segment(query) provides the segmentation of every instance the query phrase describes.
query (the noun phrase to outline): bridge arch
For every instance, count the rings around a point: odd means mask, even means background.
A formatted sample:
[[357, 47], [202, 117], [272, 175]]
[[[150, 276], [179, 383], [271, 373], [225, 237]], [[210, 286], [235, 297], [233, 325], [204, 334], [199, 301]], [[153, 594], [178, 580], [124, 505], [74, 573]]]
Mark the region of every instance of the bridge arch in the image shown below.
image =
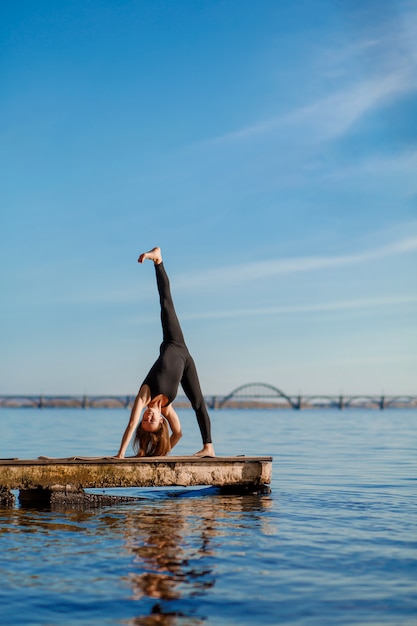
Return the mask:
[[310, 396], [304, 396], [299, 400], [303, 407], [314, 408], [343, 408], [343, 398], [339, 396], [323, 395], [312, 395]]
[[396, 408], [400, 407], [407, 408], [413, 408], [417, 407], [417, 396], [406, 395], [402, 396], [385, 397], [384, 408], [394, 407]]
[[381, 408], [381, 401], [384, 398], [379, 398], [374, 396], [360, 395], [352, 396], [347, 399], [345, 403], [345, 408], [354, 407], [360, 407], [364, 408], [368, 407]]
[[28, 396], [5, 396], [0, 398], [0, 407], [11, 408], [15, 407], [24, 408], [36, 408], [41, 406], [40, 402], [40, 398], [36, 397]]
[[282, 398], [287, 401], [290, 408], [299, 408], [299, 406], [286, 394], [275, 386], [265, 383], [254, 382], [256, 383], [247, 383], [236, 388], [231, 392], [220, 400], [218, 404], [218, 408], [221, 408], [234, 398], [261, 398], [265, 399], [268, 398], [277, 399]]

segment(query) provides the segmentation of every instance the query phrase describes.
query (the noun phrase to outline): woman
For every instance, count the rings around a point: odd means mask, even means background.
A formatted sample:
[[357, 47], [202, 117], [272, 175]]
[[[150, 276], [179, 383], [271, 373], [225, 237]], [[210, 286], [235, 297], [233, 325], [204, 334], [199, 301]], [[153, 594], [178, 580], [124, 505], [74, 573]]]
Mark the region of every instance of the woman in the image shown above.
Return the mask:
[[[161, 306], [161, 316], [163, 335], [163, 341], [160, 347], [160, 355], [143, 382], [133, 406], [129, 421], [123, 436], [117, 458], [123, 458], [136, 428], [133, 446], [138, 456], [164, 456], [174, 447], [182, 436], [180, 421], [172, 405], [180, 382], [196, 414], [203, 442], [203, 448], [193, 456], [216, 456], [212, 442], [210, 420], [201, 390], [195, 365], [186, 345], [174, 307], [171, 295], [169, 280], [164, 268], [160, 248], [156, 247], [140, 256], [137, 262], [142, 263], [146, 259], [153, 260]], [[141, 422], [141, 413], [145, 409]]]

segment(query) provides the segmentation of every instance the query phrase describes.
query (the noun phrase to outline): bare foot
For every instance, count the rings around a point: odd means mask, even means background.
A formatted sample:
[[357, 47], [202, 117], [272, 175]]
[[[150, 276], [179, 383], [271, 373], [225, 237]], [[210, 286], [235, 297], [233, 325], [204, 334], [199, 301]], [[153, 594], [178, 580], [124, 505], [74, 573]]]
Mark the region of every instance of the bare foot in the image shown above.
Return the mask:
[[199, 451], [192, 456], [201, 457], [216, 457], [214, 449], [212, 442], [204, 445], [202, 450]]
[[162, 258], [161, 251], [159, 247], [154, 247], [153, 249], [148, 252], [144, 253], [143, 253], [139, 256], [138, 261], [139, 263], [143, 263], [144, 260], [147, 259], [154, 261], [155, 264], [159, 264], [162, 262]]

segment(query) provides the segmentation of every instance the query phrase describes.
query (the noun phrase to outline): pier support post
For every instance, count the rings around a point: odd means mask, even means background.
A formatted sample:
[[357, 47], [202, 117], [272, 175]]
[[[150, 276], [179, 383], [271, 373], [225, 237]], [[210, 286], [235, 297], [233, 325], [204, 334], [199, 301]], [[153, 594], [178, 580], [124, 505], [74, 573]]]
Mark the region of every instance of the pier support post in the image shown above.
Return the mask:
[[19, 493], [19, 501], [22, 506], [33, 508], [43, 507], [48, 508], [64, 508], [68, 507], [81, 509], [115, 505], [126, 502], [137, 501], [138, 497], [107, 495], [109, 494], [87, 493], [84, 490], [72, 485], [56, 485], [49, 487], [41, 487], [30, 489], [21, 489]]
[[73, 499], [75, 496], [78, 500], [85, 495], [83, 490], [71, 485], [55, 485], [48, 487], [43, 487], [41, 486], [33, 488], [20, 489], [19, 494], [19, 502], [25, 506], [48, 506], [56, 499], [61, 500], [66, 498]]
[[13, 495], [9, 489], [0, 486], [0, 506], [13, 506], [15, 499], [14, 495]]

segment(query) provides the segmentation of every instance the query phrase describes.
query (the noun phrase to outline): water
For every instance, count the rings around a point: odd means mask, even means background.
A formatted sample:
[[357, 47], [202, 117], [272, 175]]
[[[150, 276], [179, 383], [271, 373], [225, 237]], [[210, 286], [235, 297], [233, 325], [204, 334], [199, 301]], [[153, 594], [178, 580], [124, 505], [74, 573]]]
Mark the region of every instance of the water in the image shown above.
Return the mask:
[[[129, 489], [127, 494], [142, 496], [138, 502], [84, 511], [60, 511], [0, 508], [0, 623], [7, 625], [32, 626], [113, 625], [214, 626], [275, 625], [320, 626], [367, 625], [414, 626], [417, 622], [417, 410], [347, 410], [342, 412], [326, 409], [322, 411], [223, 410], [211, 412], [218, 455], [274, 455], [272, 494], [253, 496], [221, 496], [209, 489]], [[124, 410], [4, 409], [0, 411], [1, 456], [91, 456], [115, 454], [128, 416]], [[179, 454], [190, 454], [199, 448], [199, 437], [192, 411], [181, 410], [180, 415], [185, 435], [175, 451]]]

